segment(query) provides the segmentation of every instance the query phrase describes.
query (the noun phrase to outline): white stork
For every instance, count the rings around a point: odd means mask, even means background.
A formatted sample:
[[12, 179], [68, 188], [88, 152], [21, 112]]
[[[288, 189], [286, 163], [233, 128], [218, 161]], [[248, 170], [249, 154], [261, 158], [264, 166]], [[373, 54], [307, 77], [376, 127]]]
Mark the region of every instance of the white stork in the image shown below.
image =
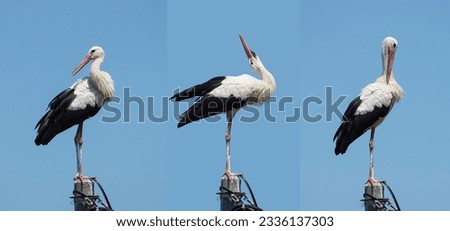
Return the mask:
[[249, 61], [250, 67], [262, 76], [260, 80], [247, 74], [243, 74], [239, 76], [221, 76], [215, 77], [201, 84], [196, 85], [176, 94], [170, 98], [179, 101], [194, 97], [198, 97], [197, 102], [186, 111], [180, 115], [180, 120], [178, 124], [178, 128], [188, 124], [191, 122], [222, 113], [226, 113], [228, 123], [225, 136], [226, 146], [226, 156], [225, 175], [229, 178], [231, 174], [230, 157], [230, 151], [231, 129], [233, 118], [239, 109], [247, 105], [258, 105], [268, 100], [275, 90], [276, 84], [273, 76], [264, 66], [260, 59], [255, 52], [251, 51], [241, 35], [239, 35], [242, 44]]
[[93, 46], [85, 57], [73, 71], [72, 76], [76, 74], [88, 63], [92, 60], [91, 68], [89, 73], [89, 77], [85, 77], [77, 80], [72, 86], [58, 94], [49, 104], [46, 114], [40, 119], [35, 128], [37, 128], [37, 135], [35, 141], [35, 145], [46, 145], [58, 134], [75, 125], [79, 125], [74, 139], [76, 148], [77, 168], [77, 173], [74, 179], [82, 179], [82, 146], [83, 142], [82, 137], [83, 121], [93, 116], [100, 110], [102, 106], [114, 96], [114, 85], [111, 76], [106, 72], [100, 70], [100, 66], [105, 58], [104, 50], [98, 46]]
[[375, 128], [381, 123], [391, 110], [396, 102], [397, 102], [403, 97], [403, 91], [401, 87], [396, 81], [392, 72], [394, 58], [398, 43], [393, 37], [386, 37], [383, 41], [381, 48], [383, 70], [381, 75], [375, 82], [370, 84], [363, 88], [359, 96], [354, 99], [349, 105], [345, 112], [340, 125], [332, 140], [336, 140], [335, 155], [344, 154], [350, 144], [368, 130], [371, 130], [369, 146], [370, 152], [369, 182], [374, 182], [373, 158], [374, 140]]

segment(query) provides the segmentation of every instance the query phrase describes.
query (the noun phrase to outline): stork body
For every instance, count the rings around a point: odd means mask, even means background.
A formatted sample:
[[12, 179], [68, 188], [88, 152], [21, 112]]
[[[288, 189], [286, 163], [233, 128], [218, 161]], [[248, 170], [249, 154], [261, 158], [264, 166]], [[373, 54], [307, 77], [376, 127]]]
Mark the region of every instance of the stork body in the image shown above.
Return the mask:
[[178, 128], [198, 120], [223, 113], [226, 113], [227, 121], [228, 122], [225, 136], [226, 146], [226, 157], [225, 174], [229, 177], [231, 173], [230, 158], [230, 146], [232, 121], [236, 113], [243, 107], [247, 105], [258, 105], [263, 103], [268, 100], [275, 90], [276, 84], [273, 76], [264, 66], [256, 53], [249, 49], [242, 36], [240, 38], [252, 69], [261, 75], [261, 80], [247, 74], [243, 74], [239, 76], [221, 76], [215, 77], [201, 84], [196, 85], [172, 96], [171, 99], [179, 101], [195, 97], [198, 97], [197, 101], [186, 111], [180, 115], [180, 120], [178, 124]]
[[349, 145], [367, 131], [371, 129], [371, 134], [369, 144], [370, 156], [369, 181], [374, 181], [373, 158], [374, 140], [375, 128], [382, 123], [385, 118], [392, 109], [395, 103], [399, 101], [403, 95], [403, 91], [401, 87], [396, 81], [392, 71], [393, 62], [398, 43], [393, 37], [386, 37], [382, 44], [382, 56], [383, 70], [382, 74], [375, 82], [370, 84], [363, 88], [359, 96], [354, 99], [349, 105], [345, 112], [340, 125], [334, 136], [333, 141], [336, 140], [335, 154], [337, 155], [345, 153]]
[[73, 85], [59, 94], [49, 103], [47, 112], [39, 121], [36, 126], [37, 134], [35, 141], [35, 145], [47, 145], [55, 136], [73, 126], [78, 125], [77, 131], [74, 139], [76, 148], [77, 166], [77, 171], [76, 178], [82, 178], [82, 146], [83, 142], [82, 137], [83, 121], [97, 114], [101, 107], [114, 96], [114, 88], [113, 81], [108, 73], [100, 70], [100, 66], [104, 58], [104, 52], [101, 47], [95, 46], [91, 48], [86, 56], [74, 70], [71, 75], [77, 74], [86, 64], [92, 60], [91, 68], [89, 73], [89, 77], [85, 77], [77, 80]]

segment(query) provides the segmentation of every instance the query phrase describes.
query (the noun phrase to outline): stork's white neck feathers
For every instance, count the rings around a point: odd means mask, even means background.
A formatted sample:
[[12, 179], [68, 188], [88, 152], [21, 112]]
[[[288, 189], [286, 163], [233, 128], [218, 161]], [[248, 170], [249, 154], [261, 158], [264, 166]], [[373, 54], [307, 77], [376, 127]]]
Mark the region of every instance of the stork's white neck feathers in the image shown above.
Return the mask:
[[255, 64], [251, 65], [254, 70], [260, 74], [262, 81], [263, 81], [268, 84], [269, 88], [269, 97], [273, 94], [276, 88], [276, 82], [272, 74], [266, 69], [261, 60], [258, 57], [254, 59]]
[[110, 75], [106, 72], [100, 70], [100, 67], [103, 61], [103, 57], [99, 57], [95, 59], [94, 59], [91, 65], [90, 72], [90, 78], [93, 84], [100, 94], [104, 97], [103, 102], [104, 102], [111, 99], [114, 95], [114, 83]]
[[273, 76], [264, 66], [261, 61], [261, 69], [260, 73], [262, 80], [270, 84], [275, 90], [276, 84], [275, 80]]

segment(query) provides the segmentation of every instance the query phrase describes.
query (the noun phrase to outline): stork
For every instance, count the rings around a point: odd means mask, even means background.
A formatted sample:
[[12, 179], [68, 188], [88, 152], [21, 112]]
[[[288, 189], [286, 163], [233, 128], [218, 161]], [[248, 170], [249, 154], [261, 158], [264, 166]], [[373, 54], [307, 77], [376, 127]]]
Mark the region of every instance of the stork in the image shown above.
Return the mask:
[[396, 82], [394, 75], [392, 71], [395, 53], [398, 46], [396, 39], [392, 37], [388, 37], [383, 40], [381, 48], [382, 62], [383, 67], [381, 76], [377, 78], [375, 82], [370, 84], [363, 88], [359, 96], [354, 99], [349, 105], [344, 114], [341, 123], [334, 136], [333, 141], [336, 140], [335, 155], [344, 154], [351, 143], [367, 131], [371, 129], [369, 145], [370, 154], [369, 177], [368, 182], [374, 182], [374, 165], [373, 160], [374, 140], [375, 130], [378, 125], [380, 125], [385, 118], [392, 109], [395, 103], [399, 101], [403, 95], [403, 90], [400, 85]]
[[110, 74], [99, 69], [104, 59], [105, 54], [103, 49], [97, 45], [89, 49], [87, 54], [71, 73], [73, 77], [88, 63], [92, 60], [89, 76], [79, 79], [71, 86], [54, 97], [49, 104], [46, 113], [39, 121], [36, 126], [37, 134], [35, 141], [35, 145], [47, 145], [55, 136], [73, 126], [78, 125], [74, 140], [76, 149], [77, 171], [75, 179], [83, 180], [82, 171], [82, 147], [83, 141], [82, 137], [83, 123], [85, 120], [97, 114], [101, 107], [114, 96], [114, 84]]
[[253, 70], [261, 75], [261, 80], [247, 74], [243, 74], [238, 76], [221, 76], [215, 77], [203, 83], [191, 87], [172, 96], [171, 99], [179, 101], [194, 97], [198, 97], [195, 103], [186, 111], [180, 115], [180, 120], [178, 124], [178, 128], [198, 120], [223, 113], [226, 113], [227, 125], [225, 136], [226, 148], [226, 157], [225, 174], [229, 180], [231, 175], [230, 152], [231, 129], [234, 116], [241, 108], [247, 105], [258, 105], [263, 103], [268, 100], [275, 90], [276, 86], [275, 80], [273, 76], [264, 66], [257, 54], [250, 49], [241, 35], [238, 35], [242, 44], [250, 65]]

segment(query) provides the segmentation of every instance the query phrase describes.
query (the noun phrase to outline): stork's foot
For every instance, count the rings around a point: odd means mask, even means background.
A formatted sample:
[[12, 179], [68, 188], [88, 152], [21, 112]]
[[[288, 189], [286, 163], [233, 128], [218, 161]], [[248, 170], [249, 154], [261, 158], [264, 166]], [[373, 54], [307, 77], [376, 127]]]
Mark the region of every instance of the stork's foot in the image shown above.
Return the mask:
[[228, 186], [226, 187], [230, 187], [231, 183], [231, 178], [232, 180], [231, 176], [231, 172], [229, 171], [225, 171], [225, 172], [222, 177], [222, 179], [224, 179], [223, 177], [226, 176], [227, 180], [227, 184]]
[[74, 181], [80, 180], [78, 181], [83, 182], [84, 178], [84, 176], [80, 175], [77, 174], [73, 179], [74, 179]]
[[225, 176], [226, 176], [228, 180], [229, 183], [231, 180], [231, 172], [229, 171], [224, 171], [226, 172], [222, 175]]
[[368, 183], [373, 187], [375, 183], [378, 183], [378, 180], [376, 180], [373, 178], [369, 178], [366, 183], [367, 184]]

